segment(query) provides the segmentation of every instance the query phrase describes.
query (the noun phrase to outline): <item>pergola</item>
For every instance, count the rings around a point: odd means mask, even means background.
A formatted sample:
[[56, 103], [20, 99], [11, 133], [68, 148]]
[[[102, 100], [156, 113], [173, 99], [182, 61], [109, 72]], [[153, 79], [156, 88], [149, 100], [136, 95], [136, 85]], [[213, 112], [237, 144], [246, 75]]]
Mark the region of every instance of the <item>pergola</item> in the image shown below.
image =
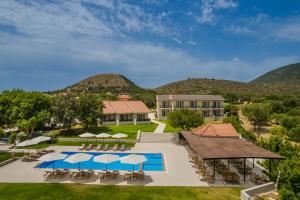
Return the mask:
[[214, 165], [213, 174], [215, 178], [215, 161], [219, 159], [228, 159], [228, 163], [230, 159], [244, 159], [244, 180], [245, 182], [246, 170], [245, 172], [246, 166], [246, 159], [251, 158], [253, 159], [253, 168], [254, 166], [254, 159], [256, 158], [265, 159], [269, 159], [269, 172], [271, 175], [271, 161], [275, 167], [274, 159], [284, 159], [284, 157], [272, 152], [259, 147], [254, 144], [243, 139], [236, 138], [216, 137], [200, 137], [190, 132], [185, 131], [180, 133], [189, 144], [192, 149], [204, 160], [213, 160]]

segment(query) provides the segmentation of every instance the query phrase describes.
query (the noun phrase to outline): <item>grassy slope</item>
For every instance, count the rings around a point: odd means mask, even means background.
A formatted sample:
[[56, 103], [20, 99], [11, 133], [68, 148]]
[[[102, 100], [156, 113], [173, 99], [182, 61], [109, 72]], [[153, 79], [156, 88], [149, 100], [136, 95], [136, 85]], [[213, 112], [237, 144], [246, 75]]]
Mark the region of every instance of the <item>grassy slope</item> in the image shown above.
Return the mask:
[[100, 186], [68, 184], [0, 184], [0, 199], [11, 200], [19, 199], [26, 200], [46, 200], [50, 199], [61, 200], [88, 200], [92, 199], [94, 200], [98, 199], [105, 200], [140, 200], [144, 199], [163, 200], [224, 200], [222, 199], [238, 200], [240, 196], [240, 188], [216, 188], [194, 187], [154, 187], [132, 186]]

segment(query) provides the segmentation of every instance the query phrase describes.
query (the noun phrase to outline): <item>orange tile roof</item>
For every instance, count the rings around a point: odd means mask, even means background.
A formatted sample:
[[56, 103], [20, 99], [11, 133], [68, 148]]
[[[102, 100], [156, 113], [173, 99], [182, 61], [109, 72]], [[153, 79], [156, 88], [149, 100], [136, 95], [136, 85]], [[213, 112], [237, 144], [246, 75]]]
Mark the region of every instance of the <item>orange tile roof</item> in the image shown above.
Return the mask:
[[124, 95], [120, 95], [119, 94], [118, 99], [122, 101], [127, 101], [131, 99], [132, 98], [128, 95], [122, 94]]
[[150, 111], [148, 107], [141, 101], [103, 101], [104, 106], [103, 111], [104, 114], [122, 114], [139, 113], [149, 113]]
[[210, 124], [201, 126], [192, 130], [192, 133], [199, 136], [208, 137], [239, 137], [240, 135], [232, 125], [232, 124], [227, 123], [229, 124], [222, 123], [224, 124]]

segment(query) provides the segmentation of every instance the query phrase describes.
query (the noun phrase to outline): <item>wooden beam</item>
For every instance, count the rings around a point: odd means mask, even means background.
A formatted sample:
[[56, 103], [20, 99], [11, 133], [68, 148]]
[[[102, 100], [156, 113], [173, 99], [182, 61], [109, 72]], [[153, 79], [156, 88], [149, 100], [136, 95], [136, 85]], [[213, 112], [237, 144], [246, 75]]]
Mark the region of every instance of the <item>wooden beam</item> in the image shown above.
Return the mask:
[[213, 162], [213, 167], [214, 169], [213, 170], [213, 174], [214, 180], [215, 182], [215, 158]]
[[246, 180], [246, 158], [244, 158], [244, 173], [243, 171], [244, 175], [243, 173], [244, 177], [244, 183]]

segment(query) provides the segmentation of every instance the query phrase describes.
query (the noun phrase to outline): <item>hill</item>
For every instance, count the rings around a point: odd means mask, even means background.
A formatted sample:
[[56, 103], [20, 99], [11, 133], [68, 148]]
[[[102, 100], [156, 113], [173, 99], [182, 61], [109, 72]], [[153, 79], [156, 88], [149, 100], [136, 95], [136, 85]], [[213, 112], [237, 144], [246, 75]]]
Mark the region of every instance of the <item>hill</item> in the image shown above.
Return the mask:
[[58, 93], [60, 92], [64, 92], [68, 91], [76, 93], [97, 93], [101, 92], [122, 93], [140, 93], [145, 91], [144, 89], [138, 86], [124, 76], [119, 74], [100, 74], [89, 77], [61, 90], [53, 91]]
[[300, 84], [300, 63], [294, 63], [296, 64], [285, 65], [287, 66], [280, 67], [264, 74], [250, 82], [253, 83], [270, 83], [268, 84], [276, 83], [280, 83], [289, 84], [293, 85]]
[[224, 95], [232, 93], [246, 95], [258, 95], [279, 94], [300, 94], [300, 88], [298, 85], [278, 84], [264, 84], [248, 83], [226, 80], [218, 80], [202, 78], [194, 78], [192, 79], [183, 80], [175, 82], [159, 87], [155, 89], [158, 94], [220, 94]]

